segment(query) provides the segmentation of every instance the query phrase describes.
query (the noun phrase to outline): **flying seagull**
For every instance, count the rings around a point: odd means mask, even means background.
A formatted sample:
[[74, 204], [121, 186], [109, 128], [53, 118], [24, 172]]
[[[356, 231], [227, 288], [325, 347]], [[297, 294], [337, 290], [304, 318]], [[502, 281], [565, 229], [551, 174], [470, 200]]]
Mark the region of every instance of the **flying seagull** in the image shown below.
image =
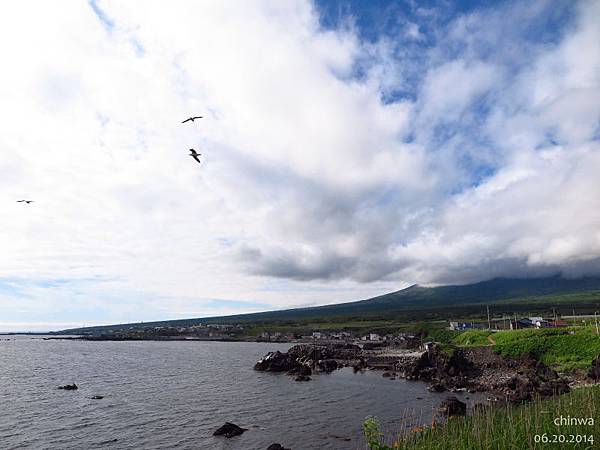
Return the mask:
[[29, 200], [19, 200], [16, 202], [25, 202], [27, 204], [34, 202], [35, 201]]
[[195, 117], [191, 117], [183, 121], [182, 123], [187, 123], [185, 122], [192, 121], [192, 123], [195, 119], [199, 119], [203, 117], [201, 116], [193, 116]]
[[194, 149], [190, 149], [190, 153], [191, 152], [189, 156], [192, 156], [198, 163], [202, 163], [201, 162], [198, 157], [199, 156], [202, 154], [196, 152]]

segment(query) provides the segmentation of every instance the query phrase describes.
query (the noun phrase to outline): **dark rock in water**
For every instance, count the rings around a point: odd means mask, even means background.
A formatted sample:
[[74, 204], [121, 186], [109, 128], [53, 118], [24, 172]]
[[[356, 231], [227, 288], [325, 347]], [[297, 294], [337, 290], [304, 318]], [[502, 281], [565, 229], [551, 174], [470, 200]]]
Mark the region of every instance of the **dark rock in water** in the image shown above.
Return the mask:
[[382, 375], [382, 377], [386, 378], [391, 377], [391, 373], [389, 372], [384, 372]]
[[282, 445], [278, 443], [273, 443], [275, 444], [271, 444], [266, 450], [292, 450], [288, 448], [284, 448]]
[[443, 413], [447, 415], [448, 417], [452, 416], [461, 415], [466, 415], [466, 403], [459, 400], [455, 397], [451, 396], [442, 401], [438, 407], [438, 411]]
[[257, 362], [254, 367], [255, 370], [277, 372], [289, 371], [297, 367], [296, 362], [290, 357], [288, 353], [284, 353], [277, 351], [275, 352], [270, 352], [258, 361]]
[[308, 375], [308, 371], [312, 366], [316, 366], [320, 370], [326, 372], [330, 372], [346, 364], [350, 361], [354, 361], [359, 360], [362, 356], [362, 350], [358, 346], [351, 344], [339, 344], [317, 345], [301, 344], [291, 347], [286, 353], [278, 352], [270, 352], [262, 358], [258, 360], [254, 367], [255, 370], [277, 372], [287, 372], [291, 374], [299, 374]]
[[104, 397], [100, 395], [95, 395], [91, 397], [91, 399], [98, 400], [103, 399]]
[[225, 424], [218, 429], [212, 434], [215, 436], [224, 436], [229, 438], [240, 435], [247, 430], [227, 421]]
[[320, 370], [324, 372], [329, 373], [337, 369], [338, 369], [339, 365], [335, 359], [325, 359], [327, 360], [322, 360], [318, 362], [318, 366]]
[[353, 365], [353, 369], [354, 373], [361, 371], [365, 369], [366, 369], [366, 363], [365, 359], [361, 357], [360, 361], [357, 363]]
[[600, 380], [600, 355], [597, 356], [592, 362], [592, 366], [588, 373], [588, 377], [593, 380], [597, 380], [596, 381]]
[[73, 384], [60, 386], [59, 385], [58, 389], [67, 390], [77, 390], [78, 388], [78, 387], [74, 382]]
[[312, 375], [312, 369], [308, 366], [304, 365], [300, 365], [300, 366], [295, 367], [288, 371], [287, 374], [290, 375], [300, 375], [307, 376]]
[[306, 375], [298, 375], [295, 379], [295, 381], [310, 381], [311, 379], [311, 377]]

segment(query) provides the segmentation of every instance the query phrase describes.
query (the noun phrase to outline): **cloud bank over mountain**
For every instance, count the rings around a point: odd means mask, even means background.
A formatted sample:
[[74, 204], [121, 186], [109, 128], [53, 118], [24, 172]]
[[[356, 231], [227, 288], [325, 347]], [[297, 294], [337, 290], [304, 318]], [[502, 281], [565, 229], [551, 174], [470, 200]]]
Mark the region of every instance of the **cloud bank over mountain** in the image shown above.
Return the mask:
[[[3, 67], [0, 77], [2, 133], [0, 137], [0, 223], [0, 310], [8, 323], [81, 321], [90, 316], [106, 321], [216, 314], [350, 300], [413, 284], [465, 283], [500, 276], [586, 275], [600, 272], [600, 2], [508, 2], [457, 11], [442, 3], [427, 8], [393, 2], [379, 10], [332, 8], [330, 2], [237, 2], [145, 2], [143, 6], [119, 1], [63, 2], [59, 7], [41, 2], [15, 2], [1, 18]], [[191, 146], [204, 154], [201, 167], [186, 155]], [[193, 124], [179, 124], [191, 114], [205, 117]], [[37, 202], [25, 207], [13, 200], [30, 197]]]

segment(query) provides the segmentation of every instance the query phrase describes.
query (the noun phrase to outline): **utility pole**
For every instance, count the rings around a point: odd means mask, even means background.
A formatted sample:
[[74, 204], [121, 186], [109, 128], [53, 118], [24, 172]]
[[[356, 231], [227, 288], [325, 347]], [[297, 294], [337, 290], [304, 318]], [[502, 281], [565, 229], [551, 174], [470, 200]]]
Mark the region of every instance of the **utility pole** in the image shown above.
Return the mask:
[[554, 325], [555, 328], [557, 325], [556, 309], [553, 306]]
[[489, 309], [489, 305], [485, 306], [487, 307], [488, 326], [488, 330], [491, 330], [491, 325]]
[[596, 334], [600, 334], [599, 329], [598, 320], [597, 316], [598, 312], [597, 310], [594, 314], [596, 329]]

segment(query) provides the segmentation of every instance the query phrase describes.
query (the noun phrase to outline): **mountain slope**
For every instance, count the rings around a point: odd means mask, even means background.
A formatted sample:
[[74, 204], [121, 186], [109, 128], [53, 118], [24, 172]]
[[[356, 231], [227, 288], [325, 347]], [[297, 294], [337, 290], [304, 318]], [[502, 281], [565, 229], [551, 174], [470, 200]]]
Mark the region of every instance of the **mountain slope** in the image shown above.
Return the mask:
[[[600, 277], [588, 277], [577, 279], [566, 279], [556, 276], [551, 278], [517, 279], [498, 278], [473, 284], [443, 286], [430, 288], [414, 285], [405, 289], [364, 300], [324, 306], [219, 317], [176, 320], [117, 325], [100, 327], [89, 327], [85, 330], [99, 330], [107, 328], [161, 326], [188, 326], [198, 322], [209, 323], [234, 323], [270, 321], [296, 321], [316, 318], [362, 316], [374, 314], [391, 314], [397, 312], [422, 309], [446, 308], [451, 306], [481, 304], [510, 300], [521, 301], [534, 297], [538, 300], [546, 296], [554, 296], [568, 294], [586, 293], [600, 301]], [[65, 330], [74, 333], [81, 329]]]

